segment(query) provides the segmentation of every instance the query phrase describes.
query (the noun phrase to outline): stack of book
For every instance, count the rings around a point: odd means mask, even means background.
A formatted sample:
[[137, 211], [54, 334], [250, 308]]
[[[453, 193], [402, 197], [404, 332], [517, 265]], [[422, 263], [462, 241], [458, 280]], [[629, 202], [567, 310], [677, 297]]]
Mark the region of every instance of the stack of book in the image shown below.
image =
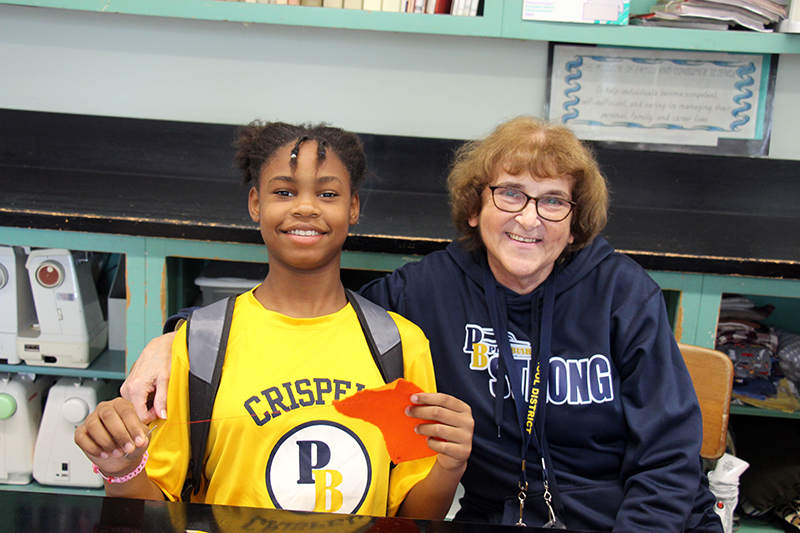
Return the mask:
[[225, 1], [240, 1], [251, 3], [293, 5], [353, 9], [373, 11], [382, 11], [437, 14], [446, 14], [464, 16], [478, 16], [482, 14], [484, 0], [221, 0]]
[[638, 25], [720, 30], [735, 29], [743, 29], [761, 32], [772, 32], [779, 22], [787, 17], [788, 0], [658, 0], [648, 14], [631, 17], [631, 24]]

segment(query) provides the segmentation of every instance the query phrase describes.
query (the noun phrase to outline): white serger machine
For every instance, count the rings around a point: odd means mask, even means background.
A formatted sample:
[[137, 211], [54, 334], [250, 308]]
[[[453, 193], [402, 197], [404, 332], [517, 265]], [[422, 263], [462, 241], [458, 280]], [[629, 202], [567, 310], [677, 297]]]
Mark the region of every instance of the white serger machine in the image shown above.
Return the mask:
[[21, 360], [17, 352], [17, 340], [18, 332], [36, 320], [36, 316], [30, 284], [25, 262], [27, 255], [22, 247], [0, 246], [0, 362], [8, 364], [20, 364]]
[[103, 316], [89, 261], [76, 261], [72, 251], [62, 249], [40, 249], [29, 252], [26, 263], [37, 319], [20, 330], [17, 337], [17, 353], [24, 362], [30, 365], [86, 368], [106, 348], [108, 336], [108, 325]]
[[33, 477], [39, 484], [50, 485], [98, 488], [103, 486], [103, 481], [100, 475], [94, 473], [89, 460], [74, 441], [74, 431], [96, 407], [99, 402], [112, 397], [113, 393], [109, 383], [103, 380], [72, 377], [61, 377], [49, 390], [36, 441], [33, 457]]
[[45, 395], [48, 387], [53, 383], [54, 379], [47, 376], [37, 376], [33, 374], [13, 374], [7, 373], [0, 375], [0, 483], [9, 484], [28, 484], [32, 481], [34, 449], [41, 421]]

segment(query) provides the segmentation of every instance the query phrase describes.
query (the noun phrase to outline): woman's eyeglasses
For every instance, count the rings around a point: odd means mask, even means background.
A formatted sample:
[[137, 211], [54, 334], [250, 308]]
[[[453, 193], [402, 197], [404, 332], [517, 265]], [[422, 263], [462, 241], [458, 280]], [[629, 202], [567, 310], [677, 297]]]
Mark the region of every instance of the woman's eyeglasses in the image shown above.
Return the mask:
[[552, 196], [532, 197], [523, 192], [518, 189], [499, 186], [489, 186], [494, 204], [499, 209], [506, 212], [515, 213], [524, 210], [530, 201], [534, 201], [537, 213], [542, 219], [554, 222], [558, 222], [567, 218], [572, 211], [577, 205], [575, 202], [561, 198]]

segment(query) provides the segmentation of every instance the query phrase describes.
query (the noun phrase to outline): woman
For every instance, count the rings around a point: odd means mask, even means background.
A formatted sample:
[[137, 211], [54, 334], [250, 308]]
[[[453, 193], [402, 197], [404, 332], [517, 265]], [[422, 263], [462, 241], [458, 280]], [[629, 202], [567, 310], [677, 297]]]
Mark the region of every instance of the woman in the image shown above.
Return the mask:
[[[497, 127], [489, 136], [460, 148], [448, 180], [453, 219], [461, 237], [447, 247], [363, 287], [361, 294], [419, 324], [430, 341], [439, 390], [469, 403], [475, 422], [472, 452], [462, 483], [465, 490], [457, 520], [615, 531], [722, 531], [700, 462], [701, 416], [692, 384], [671, 330], [660, 289], [634, 261], [614, 251], [599, 234], [607, 221], [608, 189], [591, 152], [566, 128], [521, 116]], [[162, 370], [147, 371], [147, 365], [161, 365], [148, 354], [123, 386], [123, 394], [138, 393], [137, 407], [143, 414], [144, 398]], [[158, 413], [163, 403], [157, 398], [154, 407]]]

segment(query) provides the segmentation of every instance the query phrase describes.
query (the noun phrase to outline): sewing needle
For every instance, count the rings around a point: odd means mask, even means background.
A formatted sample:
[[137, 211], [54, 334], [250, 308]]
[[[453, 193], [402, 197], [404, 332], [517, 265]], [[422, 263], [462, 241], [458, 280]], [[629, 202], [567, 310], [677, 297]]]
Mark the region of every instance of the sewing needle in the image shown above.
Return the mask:
[[[158, 425], [154, 425], [148, 432], [145, 436], [145, 438], [149, 437], [152, 432], [158, 427]], [[125, 453], [124, 458], [127, 458], [129, 454], [127, 453]]]

